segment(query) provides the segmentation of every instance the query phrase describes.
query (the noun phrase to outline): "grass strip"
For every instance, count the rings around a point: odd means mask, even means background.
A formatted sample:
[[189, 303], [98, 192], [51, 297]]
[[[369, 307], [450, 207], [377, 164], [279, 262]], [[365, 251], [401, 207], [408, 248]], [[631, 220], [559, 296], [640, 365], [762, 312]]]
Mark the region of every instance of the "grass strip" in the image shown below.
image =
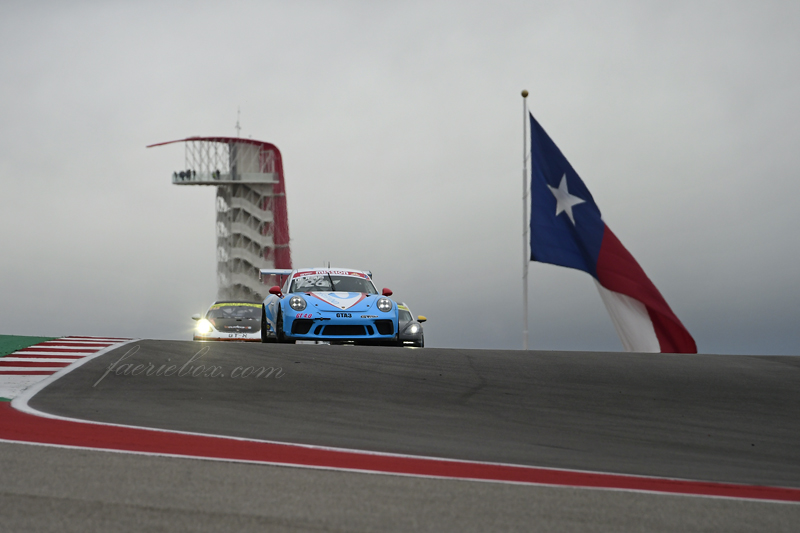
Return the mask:
[[57, 339], [52, 337], [19, 336], [9, 335], [0, 335], [0, 357], [4, 356], [24, 348], [47, 341]]

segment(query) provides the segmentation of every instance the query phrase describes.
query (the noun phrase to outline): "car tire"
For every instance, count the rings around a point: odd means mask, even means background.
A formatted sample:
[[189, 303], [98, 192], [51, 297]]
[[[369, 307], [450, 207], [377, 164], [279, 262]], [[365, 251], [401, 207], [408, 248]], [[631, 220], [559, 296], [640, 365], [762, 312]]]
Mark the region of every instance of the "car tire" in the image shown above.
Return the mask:
[[279, 309], [278, 316], [276, 326], [276, 341], [279, 343], [292, 343], [295, 341], [288, 340], [285, 335], [283, 329], [283, 324], [282, 313]]
[[276, 339], [268, 335], [267, 328], [266, 311], [262, 305], [261, 326], [261, 343], [275, 343]]

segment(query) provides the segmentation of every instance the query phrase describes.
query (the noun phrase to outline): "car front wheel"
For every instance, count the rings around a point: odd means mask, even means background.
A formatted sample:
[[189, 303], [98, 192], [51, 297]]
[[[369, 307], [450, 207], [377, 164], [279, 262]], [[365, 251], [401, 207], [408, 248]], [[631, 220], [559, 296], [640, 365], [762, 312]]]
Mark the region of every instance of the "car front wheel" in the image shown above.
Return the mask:
[[267, 327], [268, 323], [266, 319], [266, 312], [262, 305], [261, 326], [261, 343], [272, 343], [276, 342], [276, 338], [268, 336], [268, 331]]
[[276, 338], [278, 343], [294, 343], [294, 341], [287, 339], [284, 333], [283, 326], [282, 312], [278, 311], [278, 317], [276, 325], [276, 332], [275, 330]]

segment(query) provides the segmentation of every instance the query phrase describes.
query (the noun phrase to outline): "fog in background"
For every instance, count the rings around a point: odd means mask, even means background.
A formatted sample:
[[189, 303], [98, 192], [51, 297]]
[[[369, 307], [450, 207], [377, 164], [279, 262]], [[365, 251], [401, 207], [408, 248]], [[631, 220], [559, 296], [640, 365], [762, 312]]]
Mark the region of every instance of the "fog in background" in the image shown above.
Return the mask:
[[[171, 173], [185, 166], [182, 144], [146, 149], [145, 145], [197, 135], [236, 136], [237, 108], [241, 108], [241, 136], [275, 143], [284, 157], [293, 265], [372, 269], [377, 286], [390, 288], [417, 313], [428, 316], [425, 333], [428, 346], [518, 349], [522, 347], [522, 89], [529, 90], [528, 106], [590, 188], [605, 220], [646, 271], [705, 353], [796, 354], [800, 353], [798, 259], [800, 141], [800, 4], [782, 1], [602, 2], [528, 1], [462, 2], [3, 2], [0, 7], [0, 333], [28, 335], [99, 335], [172, 339], [191, 339], [192, 314], [204, 311], [216, 295], [214, 188], [172, 186]], [[529, 280], [531, 349], [618, 351], [622, 348], [590, 276], [576, 271], [531, 262]]]

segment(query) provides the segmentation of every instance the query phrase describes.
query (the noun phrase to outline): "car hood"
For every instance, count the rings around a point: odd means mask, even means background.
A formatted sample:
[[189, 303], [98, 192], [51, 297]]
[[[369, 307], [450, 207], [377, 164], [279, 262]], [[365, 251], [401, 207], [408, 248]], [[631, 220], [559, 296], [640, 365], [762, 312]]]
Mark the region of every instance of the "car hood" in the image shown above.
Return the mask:
[[241, 320], [226, 318], [217, 318], [215, 319], [210, 319], [210, 321], [218, 331], [228, 333], [252, 333], [260, 331], [261, 325], [259, 320]]
[[377, 295], [369, 295], [364, 293], [340, 292], [312, 292], [304, 295], [309, 304], [313, 304], [321, 311], [339, 311], [344, 310], [356, 312], [371, 310], [375, 305]]

